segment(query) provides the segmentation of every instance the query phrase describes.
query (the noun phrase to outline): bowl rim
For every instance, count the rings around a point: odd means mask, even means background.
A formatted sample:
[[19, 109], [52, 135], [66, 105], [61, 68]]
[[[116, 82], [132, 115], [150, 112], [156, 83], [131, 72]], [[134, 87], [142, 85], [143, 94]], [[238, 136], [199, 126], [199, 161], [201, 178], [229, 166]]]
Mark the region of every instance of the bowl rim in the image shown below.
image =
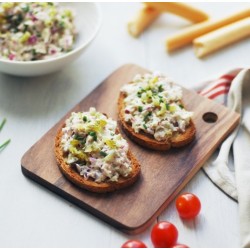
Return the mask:
[[97, 35], [100, 30], [102, 22], [102, 16], [100, 4], [95, 2], [87, 2], [90, 4], [94, 5], [96, 9], [97, 13], [97, 24], [95, 29], [91, 36], [82, 44], [78, 46], [78, 47], [69, 52], [54, 58], [44, 59], [46, 60], [28, 61], [13, 61], [5, 59], [1, 59], [0, 57], [0, 63], [4, 63], [12, 65], [35, 65], [48, 63], [57, 61], [58, 60], [65, 58], [77, 53], [90, 44], [90, 43]]

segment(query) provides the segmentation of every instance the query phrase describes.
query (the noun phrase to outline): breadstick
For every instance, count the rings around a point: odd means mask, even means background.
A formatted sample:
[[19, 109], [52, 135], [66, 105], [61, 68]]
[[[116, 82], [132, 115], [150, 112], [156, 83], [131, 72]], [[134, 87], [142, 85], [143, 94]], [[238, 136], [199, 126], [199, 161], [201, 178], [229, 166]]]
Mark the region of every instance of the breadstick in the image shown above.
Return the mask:
[[250, 16], [250, 9], [246, 9], [246, 10], [241, 11], [230, 16], [217, 20], [210, 20], [197, 24], [191, 26], [187, 28], [168, 38], [167, 37], [166, 43], [166, 47], [168, 51], [172, 51], [176, 49], [184, 46], [190, 43], [196, 38], [207, 33], [222, 27]]
[[153, 22], [160, 14], [160, 12], [159, 11], [149, 7], [145, 6], [141, 9], [134, 20], [128, 23], [128, 30], [131, 35], [135, 37], [137, 37], [146, 29], [150, 26]]
[[193, 22], [201, 22], [207, 20], [209, 17], [206, 13], [196, 8], [186, 4], [178, 2], [145, 2], [145, 5], [149, 7], [153, 8], [161, 12], [167, 12], [180, 16], [189, 20]]
[[250, 17], [244, 19], [231, 24], [224, 27], [216, 30], [198, 38], [193, 41], [196, 56], [200, 58], [205, 56], [223, 47], [247, 37], [248, 36], [250, 36]]

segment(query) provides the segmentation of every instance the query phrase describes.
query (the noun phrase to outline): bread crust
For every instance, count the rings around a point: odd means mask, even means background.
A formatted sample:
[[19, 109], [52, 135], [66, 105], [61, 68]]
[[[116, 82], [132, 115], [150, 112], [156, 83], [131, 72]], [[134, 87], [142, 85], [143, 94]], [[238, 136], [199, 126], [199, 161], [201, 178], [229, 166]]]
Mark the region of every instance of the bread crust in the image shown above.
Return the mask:
[[57, 133], [55, 140], [55, 144], [54, 148], [56, 160], [59, 168], [65, 177], [73, 183], [79, 187], [95, 193], [101, 193], [112, 192], [129, 186], [133, 184], [137, 180], [140, 175], [140, 167], [139, 163], [130, 150], [127, 154], [131, 162], [132, 170], [131, 174], [127, 177], [120, 177], [117, 182], [107, 182], [98, 183], [94, 181], [90, 180], [85, 180], [76, 170], [66, 163], [62, 148], [61, 147], [61, 140], [63, 133], [62, 134], [62, 127]]
[[124, 114], [125, 114], [124, 110], [125, 108], [124, 99], [126, 96], [122, 93], [120, 93], [118, 101], [118, 120], [127, 136], [132, 140], [138, 144], [144, 147], [155, 150], [162, 150], [160, 151], [168, 150], [172, 147], [177, 148], [182, 147], [188, 144], [193, 140], [194, 140], [196, 131], [195, 126], [192, 120], [184, 133], [176, 133], [171, 137], [164, 141], [158, 141], [151, 135], [147, 134], [143, 132], [137, 133], [133, 130], [131, 125], [127, 122], [125, 121]]

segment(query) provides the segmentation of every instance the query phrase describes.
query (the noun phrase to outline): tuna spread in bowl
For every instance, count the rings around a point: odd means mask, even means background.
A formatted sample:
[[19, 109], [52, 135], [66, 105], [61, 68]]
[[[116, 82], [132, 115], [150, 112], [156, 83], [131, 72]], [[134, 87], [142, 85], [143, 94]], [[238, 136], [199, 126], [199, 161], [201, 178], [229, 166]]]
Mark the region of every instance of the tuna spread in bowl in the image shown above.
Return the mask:
[[71, 63], [79, 57], [88, 47], [97, 35], [101, 25], [101, 12], [98, 4], [90, 2], [51, 3], [47, 2], [38, 3], [34, 2], [22, 2], [18, 3], [6, 2], [0, 3], [0, 72], [18, 76], [34, 76], [43, 75], [58, 71]]
[[10, 2], [0, 3], [0, 58], [5, 59], [19, 61], [27, 61], [42, 60], [59, 56], [72, 50], [76, 37], [76, 29], [74, 23], [74, 16], [72, 10], [51, 2], [48, 3], [44, 2], [39, 3], [37, 2], [22, 2], [18, 3]]

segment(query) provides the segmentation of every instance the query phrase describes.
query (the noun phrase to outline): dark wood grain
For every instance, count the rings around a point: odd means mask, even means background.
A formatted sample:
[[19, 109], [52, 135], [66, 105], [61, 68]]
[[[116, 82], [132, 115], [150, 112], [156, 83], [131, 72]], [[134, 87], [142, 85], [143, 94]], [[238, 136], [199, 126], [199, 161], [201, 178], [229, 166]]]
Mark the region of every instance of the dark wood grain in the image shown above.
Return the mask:
[[[112, 118], [117, 119], [117, 108], [116, 106], [120, 87], [132, 79], [135, 74], [140, 73], [144, 73], [147, 71], [135, 65], [125, 65], [117, 70], [84, 99], [69, 112], [33, 146], [24, 155], [21, 162], [23, 173], [27, 176], [68, 200], [121, 230], [130, 233], [138, 233], [146, 229], [155, 218], [166, 208], [169, 203], [175, 196], [188, 182], [202, 166], [219, 145], [238, 124], [240, 116], [236, 113], [232, 112], [225, 107], [212, 101], [198, 95], [192, 91], [184, 89], [184, 103], [187, 109], [194, 111], [194, 121], [197, 131], [196, 139], [189, 145], [183, 148], [177, 149], [172, 149], [166, 152], [159, 152], [145, 149], [129, 141], [130, 146], [134, 154], [138, 159], [141, 165], [142, 171], [140, 179], [132, 186], [123, 190], [108, 194], [96, 194], [82, 190], [72, 184], [65, 179], [57, 167], [53, 151], [54, 143], [54, 138], [58, 129], [62, 124], [71, 111], [86, 111], [92, 106], [96, 107], [99, 111], [107, 114]], [[208, 123], [203, 120], [203, 115], [207, 112], [212, 112], [218, 115], [218, 120], [214, 123]]]

